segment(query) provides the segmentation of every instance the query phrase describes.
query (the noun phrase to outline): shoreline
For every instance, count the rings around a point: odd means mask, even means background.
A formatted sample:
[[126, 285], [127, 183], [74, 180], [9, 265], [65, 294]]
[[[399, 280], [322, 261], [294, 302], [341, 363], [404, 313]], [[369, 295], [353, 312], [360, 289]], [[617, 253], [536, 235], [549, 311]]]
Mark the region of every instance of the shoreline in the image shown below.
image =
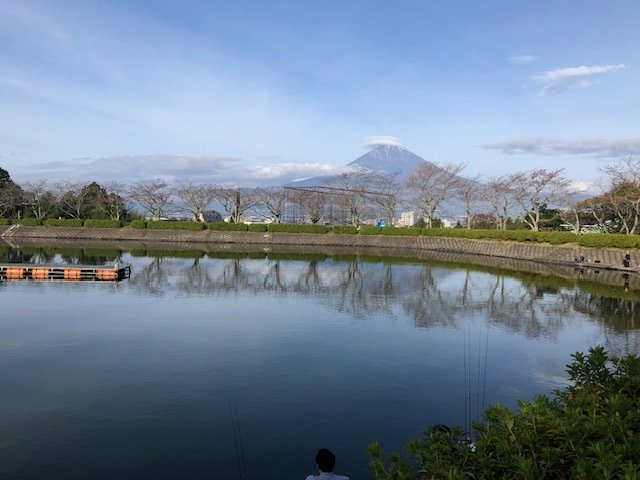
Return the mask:
[[[22, 246], [72, 248], [90, 247], [101, 248], [164, 250], [198, 250], [204, 252], [253, 252], [301, 254], [312, 253], [331, 255], [364, 255], [469, 264], [532, 274], [556, 276], [575, 281], [585, 281], [640, 290], [640, 277], [638, 269], [622, 267], [625, 250], [610, 248], [588, 248], [573, 244], [557, 245], [491, 240], [476, 240], [460, 238], [323, 234], [201, 231], [116, 229], [54, 227], [0, 226], [0, 243], [15, 248]], [[631, 265], [640, 265], [640, 253], [631, 252]], [[575, 262], [583, 256], [583, 261]]]

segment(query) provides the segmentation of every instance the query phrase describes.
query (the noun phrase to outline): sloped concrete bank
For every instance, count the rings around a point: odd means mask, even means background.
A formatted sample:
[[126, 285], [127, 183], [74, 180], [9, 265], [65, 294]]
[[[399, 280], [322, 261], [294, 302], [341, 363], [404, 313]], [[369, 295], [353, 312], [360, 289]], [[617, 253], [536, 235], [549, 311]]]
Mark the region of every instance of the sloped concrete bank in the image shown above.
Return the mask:
[[376, 236], [368, 235], [310, 234], [239, 232], [154, 230], [47, 227], [29, 227], [17, 225], [0, 226], [0, 240], [10, 246], [31, 245], [51, 245], [62, 244], [80, 246], [90, 243], [98, 242], [121, 248], [175, 248], [211, 250], [232, 250], [295, 251], [300, 252], [337, 250], [341, 253], [350, 252], [359, 254], [390, 255], [466, 263], [531, 272], [573, 277], [598, 276], [601, 282], [607, 276], [612, 280], [603, 282], [610, 284], [629, 283], [630, 279], [635, 285], [640, 263], [640, 251], [630, 251], [631, 268], [623, 268], [625, 250], [610, 248], [587, 248], [574, 245], [553, 245], [487, 240], [473, 240], [457, 238]]

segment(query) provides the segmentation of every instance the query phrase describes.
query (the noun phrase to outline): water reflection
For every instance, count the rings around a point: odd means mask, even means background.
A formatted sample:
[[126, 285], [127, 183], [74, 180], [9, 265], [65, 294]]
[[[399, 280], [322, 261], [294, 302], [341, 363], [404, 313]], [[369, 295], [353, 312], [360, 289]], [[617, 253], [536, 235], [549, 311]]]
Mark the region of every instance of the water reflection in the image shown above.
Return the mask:
[[[215, 296], [232, 292], [240, 293], [290, 295], [309, 295], [323, 306], [363, 319], [374, 314], [397, 315], [398, 309], [419, 328], [431, 328], [436, 326], [459, 327], [471, 316], [482, 314], [493, 325], [533, 338], [541, 337], [554, 339], [576, 313], [619, 332], [637, 329], [638, 300], [619, 289], [620, 297], [603, 296], [572, 286], [558, 286], [557, 278], [522, 278], [504, 273], [490, 273], [473, 270], [450, 269], [425, 263], [388, 263], [364, 261], [360, 258], [342, 259], [327, 258], [304, 261], [273, 259], [263, 254], [260, 259], [238, 258], [201, 258], [185, 259], [166, 257], [135, 259], [131, 284], [141, 294], [161, 295], [171, 294]], [[618, 350], [637, 349], [638, 345], [609, 346]]]

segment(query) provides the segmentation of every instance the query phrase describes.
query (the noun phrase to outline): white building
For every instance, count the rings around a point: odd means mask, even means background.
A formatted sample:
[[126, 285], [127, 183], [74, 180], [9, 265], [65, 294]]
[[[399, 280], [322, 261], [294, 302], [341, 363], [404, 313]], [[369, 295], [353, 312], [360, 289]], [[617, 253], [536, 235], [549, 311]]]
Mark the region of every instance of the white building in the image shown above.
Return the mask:
[[414, 225], [417, 221], [416, 216], [416, 212], [412, 211], [404, 211], [406, 212], [401, 212], [400, 217], [397, 222], [397, 226], [404, 227], [410, 227]]

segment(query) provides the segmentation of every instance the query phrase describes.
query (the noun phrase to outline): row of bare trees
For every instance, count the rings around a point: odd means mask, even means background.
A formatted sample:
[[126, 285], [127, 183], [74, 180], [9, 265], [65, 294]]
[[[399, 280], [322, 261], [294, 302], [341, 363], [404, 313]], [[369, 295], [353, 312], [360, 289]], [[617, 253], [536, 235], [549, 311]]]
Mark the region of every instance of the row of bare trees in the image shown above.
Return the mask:
[[596, 223], [604, 231], [618, 231], [631, 234], [640, 232], [640, 161], [629, 158], [603, 169], [601, 194], [583, 201], [577, 201], [577, 196], [563, 170], [532, 169], [481, 181], [480, 177], [463, 177], [464, 164], [438, 165], [427, 161], [402, 181], [400, 173], [377, 172], [364, 168], [357, 168], [338, 176], [323, 184], [309, 187], [241, 188], [185, 181], [173, 186], [163, 179], [140, 181], [128, 186], [114, 182], [103, 186], [93, 182], [86, 184], [63, 182], [51, 184], [44, 181], [28, 182], [20, 186], [13, 183], [6, 171], [0, 177], [0, 216], [11, 216], [24, 214], [41, 220], [49, 216], [68, 218], [126, 218], [139, 207], [148, 217], [163, 218], [172, 216], [179, 212], [193, 219], [203, 221], [205, 212], [215, 203], [232, 222], [240, 222], [251, 214], [280, 224], [292, 209], [302, 210], [293, 220], [317, 223], [323, 220], [335, 223], [338, 219], [355, 226], [369, 220], [384, 218], [389, 225], [394, 224], [399, 209], [414, 210], [429, 228], [436, 219], [464, 210], [466, 228], [472, 228], [477, 218], [490, 218], [494, 228], [505, 229], [510, 219], [518, 218], [532, 230], [539, 231], [544, 218], [551, 208], [563, 224], [579, 231], [582, 225]]

